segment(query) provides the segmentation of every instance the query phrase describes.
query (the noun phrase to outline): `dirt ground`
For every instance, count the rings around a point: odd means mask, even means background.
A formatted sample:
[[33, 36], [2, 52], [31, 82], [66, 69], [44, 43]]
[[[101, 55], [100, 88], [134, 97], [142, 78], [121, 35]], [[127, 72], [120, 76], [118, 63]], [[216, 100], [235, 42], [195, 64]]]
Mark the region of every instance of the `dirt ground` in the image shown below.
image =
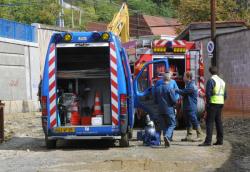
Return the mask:
[[235, 119], [230, 118], [232, 119], [225, 119], [224, 125], [225, 139], [229, 141], [232, 146], [232, 152], [229, 158], [223, 165], [221, 168], [217, 169], [218, 172], [224, 172], [233, 171], [237, 172], [238, 171], [243, 172], [250, 171], [250, 118], [245, 119], [233, 118]]
[[181, 172], [185, 171], [189, 172], [198, 171], [204, 172], [221, 171], [250, 171], [250, 139], [249, 134], [250, 120], [232, 119], [225, 120], [225, 144], [222, 146], [200, 147], [196, 146], [200, 143], [189, 143], [180, 141], [185, 135], [185, 131], [181, 130], [175, 131], [174, 140], [170, 148], [161, 147], [157, 148], [146, 147], [142, 145], [142, 142], [136, 140], [135, 138], [130, 141], [130, 147], [126, 148], [121, 148], [117, 146], [111, 146], [104, 142], [88, 141], [60, 141], [56, 150], [47, 150], [45, 146], [44, 139], [40, 123], [40, 113], [27, 113], [21, 114], [5, 115], [5, 133], [7, 141], [0, 145], [0, 171], [37, 171], [41, 172], [54, 171], [66, 172], [71, 171], [80, 171], [87, 172], [92, 171], [101, 172], [118, 171], [123, 172], [127, 171], [168, 172]]

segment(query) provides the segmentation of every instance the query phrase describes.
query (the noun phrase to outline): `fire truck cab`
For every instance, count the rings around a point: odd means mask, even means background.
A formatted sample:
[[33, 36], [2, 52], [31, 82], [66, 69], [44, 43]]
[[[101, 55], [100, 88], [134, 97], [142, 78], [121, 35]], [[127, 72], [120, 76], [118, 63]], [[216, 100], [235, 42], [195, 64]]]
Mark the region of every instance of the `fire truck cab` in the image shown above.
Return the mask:
[[[154, 84], [161, 78], [161, 74], [164, 70], [161, 65], [153, 65], [147, 64], [148, 62], [152, 61], [152, 62], [160, 60], [167, 60], [169, 68], [168, 72], [169, 70], [173, 74], [172, 77], [177, 83], [179, 88], [181, 89], [185, 87], [185, 84], [183, 80], [183, 76], [186, 71], [190, 71], [193, 75], [193, 79], [194, 79], [199, 89], [198, 106], [198, 115], [204, 112], [205, 103], [204, 96], [205, 92], [204, 85], [204, 66], [202, 56], [201, 46], [194, 42], [190, 42], [182, 40], [175, 40], [171, 41], [163, 40], [153, 40], [150, 46], [146, 47], [137, 48], [137, 59], [139, 59], [135, 62], [134, 69], [134, 74], [137, 79], [139, 74], [139, 78], [142, 77], [142, 73], [138, 72], [142, 69], [144, 69], [144, 75], [148, 75], [148, 87], [153, 89]], [[181, 100], [177, 107], [177, 116], [180, 126], [184, 124], [185, 120], [185, 116], [183, 114]], [[147, 108], [141, 108], [144, 112], [149, 113]], [[145, 63], [148, 67], [145, 67]], [[140, 79], [137, 80], [140, 82]]]

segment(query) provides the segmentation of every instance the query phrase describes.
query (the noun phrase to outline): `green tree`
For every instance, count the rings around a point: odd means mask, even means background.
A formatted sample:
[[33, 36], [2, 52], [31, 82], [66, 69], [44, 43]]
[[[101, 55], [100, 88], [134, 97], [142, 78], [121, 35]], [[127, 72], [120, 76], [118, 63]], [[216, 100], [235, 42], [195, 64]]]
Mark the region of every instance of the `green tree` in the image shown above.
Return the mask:
[[169, 0], [156, 1], [152, 0], [128, 0], [128, 4], [129, 8], [134, 9], [132, 10], [138, 11], [144, 14], [160, 16], [171, 17], [174, 15], [174, 11], [173, 7], [170, 2]]
[[95, 12], [96, 10], [97, 20], [99, 21], [106, 22], [110, 22], [112, 19], [115, 13], [116, 13], [120, 10], [119, 9], [117, 6], [113, 6], [107, 3], [98, 3], [97, 5], [96, 3]]
[[3, 18], [29, 24], [32, 23], [41, 23], [54, 25], [58, 15], [59, 10], [59, 6], [56, 0], [42, 0], [38, 1], [16, 0], [0, 0], [0, 4], [5, 6], [0, 6], [0, 18]]
[[[177, 4], [176, 9], [176, 11], [177, 17], [182, 24], [186, 25], [190, 23], [190, 22], [205, 21], [209, 21], [210, 19], [210, 1], [206, 0], [182, 0]], [[237, 4], [235, 0], [217, 0], [216, 13], [216, 20], [218, 21], [231, 20], [245, 20], [249, 22], [249, 18], [250, 16], [248, 11], [242, 8]]]

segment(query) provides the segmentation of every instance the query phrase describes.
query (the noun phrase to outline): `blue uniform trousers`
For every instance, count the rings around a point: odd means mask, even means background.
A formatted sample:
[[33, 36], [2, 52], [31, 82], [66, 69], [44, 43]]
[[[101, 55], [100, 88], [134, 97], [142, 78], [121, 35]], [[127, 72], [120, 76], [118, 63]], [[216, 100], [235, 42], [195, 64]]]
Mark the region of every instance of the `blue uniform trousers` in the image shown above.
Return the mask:
[[166, 114], [167, 118], [167, 126], [165, 130], [165, 137], [166, 137], [170, 140], [172, 140], [173, 132], [176, 126], [176, 118], [175, 113], [169, 113], [171, 114]]
[[196, 110], [184, 110], [184, 112], [187, 118], [187, 128], [191, 128], [193, 126], [196, 130], [199, 126], [200, 128], [199, 120], [198, 122], [197, 115], [196, 116], [197, 112]]

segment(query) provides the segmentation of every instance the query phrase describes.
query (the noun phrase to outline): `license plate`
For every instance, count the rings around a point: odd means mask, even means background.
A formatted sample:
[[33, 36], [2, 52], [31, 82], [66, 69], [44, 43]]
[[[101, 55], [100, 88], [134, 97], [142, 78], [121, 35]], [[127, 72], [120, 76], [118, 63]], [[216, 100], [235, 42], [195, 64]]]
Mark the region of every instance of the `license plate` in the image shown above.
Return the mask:
[[55, 132], [62, 133], [71, 133], [75, 132], [75, 128], [67, 127], [57, 127], [59, 128], [55, 128]]

